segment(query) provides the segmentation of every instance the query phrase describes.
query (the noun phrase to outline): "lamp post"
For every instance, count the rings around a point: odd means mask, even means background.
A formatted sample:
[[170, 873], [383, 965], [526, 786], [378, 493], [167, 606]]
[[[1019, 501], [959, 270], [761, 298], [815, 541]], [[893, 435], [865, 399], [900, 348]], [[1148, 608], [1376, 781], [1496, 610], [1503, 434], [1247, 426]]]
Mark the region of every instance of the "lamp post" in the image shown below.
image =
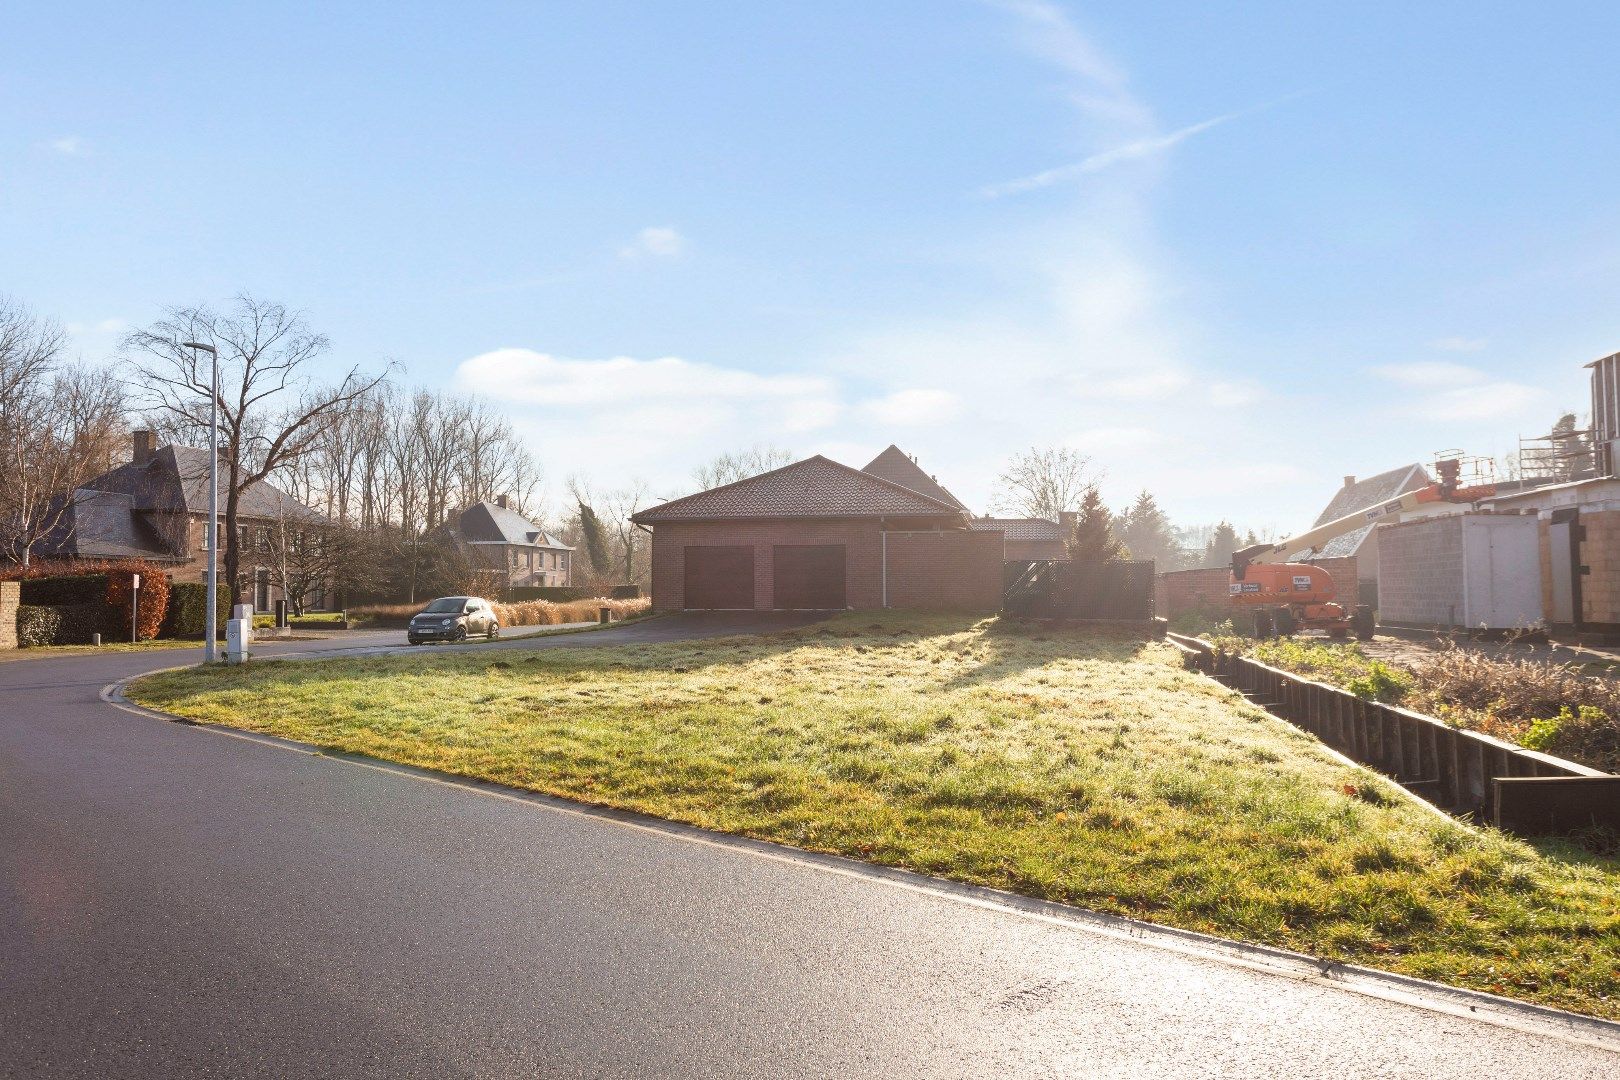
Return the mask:
[[219, 375], [217, 349], [210, 345], [198, 342], [185, 342], [182, 347], [210, 353], [212, 360], [211, 399], [210, 404], [209, 515], [206, 531], [207, 547], [207, 575], [204, 656], [205, 663], [214, 663], [217, 657], [216, 641], [217, 633], [218, 511], [218, 424]]

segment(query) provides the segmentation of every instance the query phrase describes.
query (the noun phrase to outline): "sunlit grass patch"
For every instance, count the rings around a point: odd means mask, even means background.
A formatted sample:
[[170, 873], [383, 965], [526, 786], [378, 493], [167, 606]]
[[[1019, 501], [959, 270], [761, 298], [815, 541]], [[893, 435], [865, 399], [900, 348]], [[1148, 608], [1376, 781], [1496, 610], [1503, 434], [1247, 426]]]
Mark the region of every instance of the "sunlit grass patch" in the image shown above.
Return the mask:
[[1445, 821], [1408, 801], [1393, 785], [1335, 761], [1308, 736], [1180, 667], [1168, 649], [1130, 639], [958, 617], [854, 614], [771, 637], [647, 645], [300, 661], [152, 676], [131, 691], [140, 702], [189, 716], [526, 788], [1200, 930], [1397, 970], [1616, 1017], [1620, 878], [1616, 863], [1528, 845]]

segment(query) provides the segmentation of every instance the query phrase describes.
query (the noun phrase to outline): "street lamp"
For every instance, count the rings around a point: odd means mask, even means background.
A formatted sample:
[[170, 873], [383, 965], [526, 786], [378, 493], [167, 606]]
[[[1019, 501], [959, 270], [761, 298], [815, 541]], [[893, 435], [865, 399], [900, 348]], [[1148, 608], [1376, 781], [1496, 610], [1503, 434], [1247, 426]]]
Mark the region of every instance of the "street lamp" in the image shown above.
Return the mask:
[[218, 420], [219, 376], [217, 349], [210, 345], [198, 342], [185, 342], [181, 347], [210, 353], [212, 360], [212, 391], [210, 405], [209, 515], [206, 533], [208, 557], [207, 574], [204, 657], [205, 664], [216, 661], [217, 611], [218, 489]]

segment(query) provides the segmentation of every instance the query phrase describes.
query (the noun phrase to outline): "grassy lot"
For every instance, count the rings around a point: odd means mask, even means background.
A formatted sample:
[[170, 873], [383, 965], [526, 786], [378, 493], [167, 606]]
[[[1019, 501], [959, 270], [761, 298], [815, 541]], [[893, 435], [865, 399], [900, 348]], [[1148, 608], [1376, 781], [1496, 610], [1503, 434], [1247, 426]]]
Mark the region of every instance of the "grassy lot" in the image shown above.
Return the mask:
[[1407, 801], [1389, 784], [1335, 762], [1306, 735], [1181, 668], [1167, 648], [1083, 633], [960, 618], [858, 614], [774, 637], [674, 644], [292, 662], [156, 675], [134, 686], [132, 697], [155, 708], [351, 751], [1150, 920], [1305, 951], [1620, 1019], [1620, 864], [1559, 845], [1532, 846], [1442, 820]]

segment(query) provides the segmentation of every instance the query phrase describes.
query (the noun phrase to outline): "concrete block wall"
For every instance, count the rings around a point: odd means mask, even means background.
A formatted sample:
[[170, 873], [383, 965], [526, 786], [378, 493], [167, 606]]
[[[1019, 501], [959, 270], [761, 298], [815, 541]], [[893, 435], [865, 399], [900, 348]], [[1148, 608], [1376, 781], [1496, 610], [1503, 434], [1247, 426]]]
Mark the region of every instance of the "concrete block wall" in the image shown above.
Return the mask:
[[1379, 549], [1379, 613], [1382, 621], [1433, 626], [1458, 626], [1464, 616], [1463, 574], [1464, 568], [1462, 516], [1449, 515], [1379, 526], [1372, 539]]
[[1002, 607], [1004, 577], [1003, 533], [994, 531], [949, 531], [941, 532], [891, 532], [886, 535], [888, 605], [891, 609], [996, 612]]
[[18, 647], [17, 628], [18, 608], [20, 604], [20, 582], [0, 582], [0, 649], [14, 649]]

